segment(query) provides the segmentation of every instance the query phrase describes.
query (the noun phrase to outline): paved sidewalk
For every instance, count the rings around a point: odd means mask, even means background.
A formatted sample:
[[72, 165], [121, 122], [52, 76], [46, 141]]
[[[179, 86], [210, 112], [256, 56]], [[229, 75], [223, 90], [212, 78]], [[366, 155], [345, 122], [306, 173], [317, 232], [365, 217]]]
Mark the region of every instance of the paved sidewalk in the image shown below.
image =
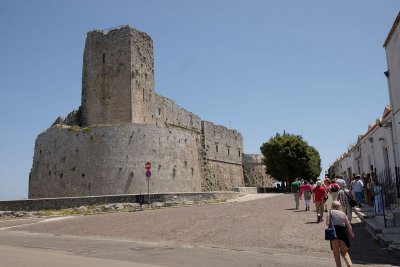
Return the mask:
[[384, 220], [383, 216], [378, 216], [380, 217], [375, 216], [374, 207], [366, 204], [363, 204], [361, 208], [355, 206], [354, 211], [359, 219], [364, 223], [366, 230], [370, 233], [374, 240], [378, 241], [383, 247], [399, 252], [400, 252], [400, 227], [384, 227]]

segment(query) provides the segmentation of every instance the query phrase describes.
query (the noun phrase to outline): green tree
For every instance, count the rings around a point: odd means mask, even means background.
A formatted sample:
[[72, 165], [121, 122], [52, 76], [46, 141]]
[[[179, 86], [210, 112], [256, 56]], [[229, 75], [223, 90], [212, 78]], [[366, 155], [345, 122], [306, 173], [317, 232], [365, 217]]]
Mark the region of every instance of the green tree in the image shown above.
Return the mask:
[[270, 138], [270, 140], [262, 145], [260, 149], [264, 157], [264, 162], [266, 166], [266, 172], [279, 181], [291, 183], [296, 177], [300, 177], [306, 179], [312, 178], [313, 179], [317, 178], [322, 170], [320, 156], [317, 150], [306, 142], [300, 135], [286, 134], [280, 135], [278, 132], [275, 137]]

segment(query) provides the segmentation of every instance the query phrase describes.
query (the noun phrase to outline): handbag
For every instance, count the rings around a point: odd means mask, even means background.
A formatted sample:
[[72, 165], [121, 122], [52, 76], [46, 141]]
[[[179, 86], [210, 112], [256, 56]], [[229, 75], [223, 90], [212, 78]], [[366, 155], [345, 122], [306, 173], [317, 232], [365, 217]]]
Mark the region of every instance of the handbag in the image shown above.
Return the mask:
[[344, 190], [344, 192], [348, 198], [349, 201], [348, 201], [351, 207], [353, 207], [357, 206], [357, 202], [354, 200], [353, 200], [351, 196], [349, 196]]
[[337, 235], [334, 227], [331, 211], [330, 212], [330, 217], [331, 227], [326, 228], [325, 231], [325, 240], [332, 240], [337, 239]]

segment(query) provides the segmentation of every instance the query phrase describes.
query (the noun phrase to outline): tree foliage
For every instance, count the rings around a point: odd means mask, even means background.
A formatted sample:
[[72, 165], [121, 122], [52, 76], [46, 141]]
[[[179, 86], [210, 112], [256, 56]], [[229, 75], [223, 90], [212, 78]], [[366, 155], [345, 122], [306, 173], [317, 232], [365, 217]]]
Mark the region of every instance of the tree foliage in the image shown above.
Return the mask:
[[286, 134], [280, 135], [278, 132], [275, 137], [270, 138], [270, 140], [262, 145], [260, 149], [264, 157], [264, 162], [266, 166], [266, 172], [279, 181], [285, 181], [289, 182], [293, 181], [297, 176], [306, 179], [313, 179], [317, 178], [322, 170], [320, 156], [317, 150], [311, 146], [299, 135]]

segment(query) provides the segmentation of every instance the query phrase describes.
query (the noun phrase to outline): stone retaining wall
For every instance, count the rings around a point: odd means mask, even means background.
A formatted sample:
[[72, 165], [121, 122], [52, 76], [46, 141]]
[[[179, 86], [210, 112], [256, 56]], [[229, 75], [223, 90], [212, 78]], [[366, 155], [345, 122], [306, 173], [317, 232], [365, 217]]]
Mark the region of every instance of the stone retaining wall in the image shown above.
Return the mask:
[[[128, 194], [124, 195], [109, 195], [99, 196], [77, 197], [53, 198], [18, 200], [0, 201], [0, 211], [22, 211], [45, 210], [69, 208], [84, 206], [97, 205], [113, 203], [140, 203], [140, 194]], [[150, 202], [184, 202], [205, 200], [210, 199], [214, 200], [219, 199], [223, 200], [232, 199], [239, 197], [239, 193], [233, 192], [197, 192], [195, 193], [179, 193], [157, 194], [150, 194]], [[148, 194], [142, 195], [144, 199], [144, 203], [148, 203]]]

